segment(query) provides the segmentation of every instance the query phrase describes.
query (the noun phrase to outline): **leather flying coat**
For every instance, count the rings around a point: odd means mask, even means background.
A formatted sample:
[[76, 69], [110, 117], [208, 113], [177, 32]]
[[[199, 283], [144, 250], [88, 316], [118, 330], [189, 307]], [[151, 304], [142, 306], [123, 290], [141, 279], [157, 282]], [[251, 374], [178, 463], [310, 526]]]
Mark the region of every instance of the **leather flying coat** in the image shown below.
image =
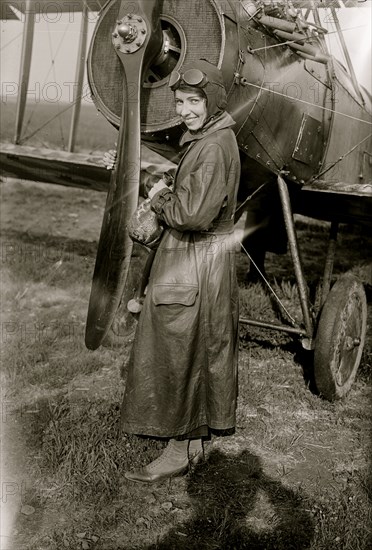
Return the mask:
[[166, 227], [154, 260], [147, 291], [134, 339], [122, 408], [121, 428], [130, 433], [166, 437], [184, 435], [203, 426], [218, 430], [234, 428], [237, 394], [238, 311], [238, 291], [235, 267], [236, 244], [233, 233], [233, 219], [240, 176], [239, 152], [233, 130], [234, 120], [225, 112], [216, 116], [197, 133], [185, 132], [182, 142], [189, 146], [177, 169], [173, 191], [166, 189], [159, 191], [152, 199], [152, 207]]

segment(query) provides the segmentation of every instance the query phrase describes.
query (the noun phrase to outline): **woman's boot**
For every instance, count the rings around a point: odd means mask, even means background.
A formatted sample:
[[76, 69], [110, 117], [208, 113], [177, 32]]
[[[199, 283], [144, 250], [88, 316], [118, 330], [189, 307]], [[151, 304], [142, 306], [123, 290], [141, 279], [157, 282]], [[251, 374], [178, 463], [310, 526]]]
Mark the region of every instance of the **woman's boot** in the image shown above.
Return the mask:
[[189, 440], [178, 441], [174, 439], [170, 439], [167, 446], [159, 457], [146, 466], [125, 473], [125, 478], [131, 481], [146, 483], [152, 483], [179, 475], [185, 472], [189, 466], [189, 456], [188, 454]]

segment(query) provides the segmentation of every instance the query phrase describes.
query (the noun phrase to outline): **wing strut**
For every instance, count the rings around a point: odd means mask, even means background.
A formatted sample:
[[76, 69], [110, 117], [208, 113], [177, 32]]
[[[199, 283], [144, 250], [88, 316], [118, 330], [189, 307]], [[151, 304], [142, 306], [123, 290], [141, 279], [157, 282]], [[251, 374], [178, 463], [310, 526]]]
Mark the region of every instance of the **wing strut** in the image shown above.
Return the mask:
[[338, 35], [342, 48], [348, 67], [354, 88], [357, 95], [361, 101], [363, 105], [366, 103], [361, 93], [358, 82], [356, 77], [351, 59], [346, 45], [342, 31], [335, 8], [331, 7], [332, 16], [335, 24]]
[[85, 66], [87, 46], [88, 20], [88, 9], [86, 4], [84, 4], [82, 14], [79, 45], [78, 52], [75, 79], [76, 86], [74, 86], [73, 103], [74, 105], [72, 114], [69, 138], [68, 149], [69, 152], [73, 152], [74, 148], [80, 114]]
[[19, 78], [19, 88], [17, 100], [17, 104], [15, 130], [15, 135], [14, 140], [15, 144], [19, 144], [21, 136], [25, 110], [27, 93], [28, 89], [30, 70], [33, 44], [35, 17], [35, 11], [32, 0], [26, 0], [25, 19], [22, 45], [21, 60]]

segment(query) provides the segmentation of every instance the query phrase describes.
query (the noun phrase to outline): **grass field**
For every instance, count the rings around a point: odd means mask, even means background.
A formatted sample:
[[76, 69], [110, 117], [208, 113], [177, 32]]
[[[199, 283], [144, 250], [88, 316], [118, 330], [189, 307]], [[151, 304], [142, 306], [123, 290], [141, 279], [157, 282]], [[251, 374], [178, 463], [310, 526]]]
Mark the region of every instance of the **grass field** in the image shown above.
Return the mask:
[[[8, 180], [2, 183], [2, 439], [7, 451], [3, 463], [2, 503], [8, 524], [1, 537], [1, 549], [43, 550], [80, 549], [115, 550], [155, 549], [368, 550], [371, 542], [371, 382], [372, 350], [370, 314], [367, 340], [358, 377], [346, 399], [331, 404], [312, 392], [310, 359], [293, 337], [241, 326], [239, 368], [240, 392], [236, 433], [231, 437], [212, 439], [207, 448], [207, 461], [188, 475], [150, 487], [127, 483], [123, 471], [156, 458], [164, 442], [118, 434], [119, 411], [125, 382], [125, 366], [133, 334], [128, 330], [120, 347], [88, 351], [84, 345], [84, 328], [97, 241], [105, 199], [101, 193]], [[344, 227], [335, 263], [335, 275], [353, 268], [369, 283], [372, 263], [372, 234]], [[296, 223], [309, 283], [321, 276], [327, 235], [325, 226], [301, 220]], [[269, 255], [267, 266], [270, 280], [293, 314], [299, 313], [290, 257]], [[267, 294], [259, 285], [247, 286], [242, 282], [248, 261], [240, 254], [238, 258], [242, 314], [279, 318]]]

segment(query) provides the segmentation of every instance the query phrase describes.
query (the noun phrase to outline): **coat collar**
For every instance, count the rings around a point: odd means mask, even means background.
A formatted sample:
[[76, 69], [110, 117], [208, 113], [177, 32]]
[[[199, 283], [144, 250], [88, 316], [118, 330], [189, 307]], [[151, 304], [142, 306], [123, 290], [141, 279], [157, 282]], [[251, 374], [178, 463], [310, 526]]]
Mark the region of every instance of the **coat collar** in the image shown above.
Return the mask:
[[180, 141], [180, 145], [182, 146], [193, 141], [202, 139], [218, 130], [231, 127], [235, 125], [235, 122], [231, 115], [225, 111], [224, 111], [211, 119], [208, 123], [204, 125], [202, 129], [195, 132], [192, 132], [188, 130], [182, 135]]

